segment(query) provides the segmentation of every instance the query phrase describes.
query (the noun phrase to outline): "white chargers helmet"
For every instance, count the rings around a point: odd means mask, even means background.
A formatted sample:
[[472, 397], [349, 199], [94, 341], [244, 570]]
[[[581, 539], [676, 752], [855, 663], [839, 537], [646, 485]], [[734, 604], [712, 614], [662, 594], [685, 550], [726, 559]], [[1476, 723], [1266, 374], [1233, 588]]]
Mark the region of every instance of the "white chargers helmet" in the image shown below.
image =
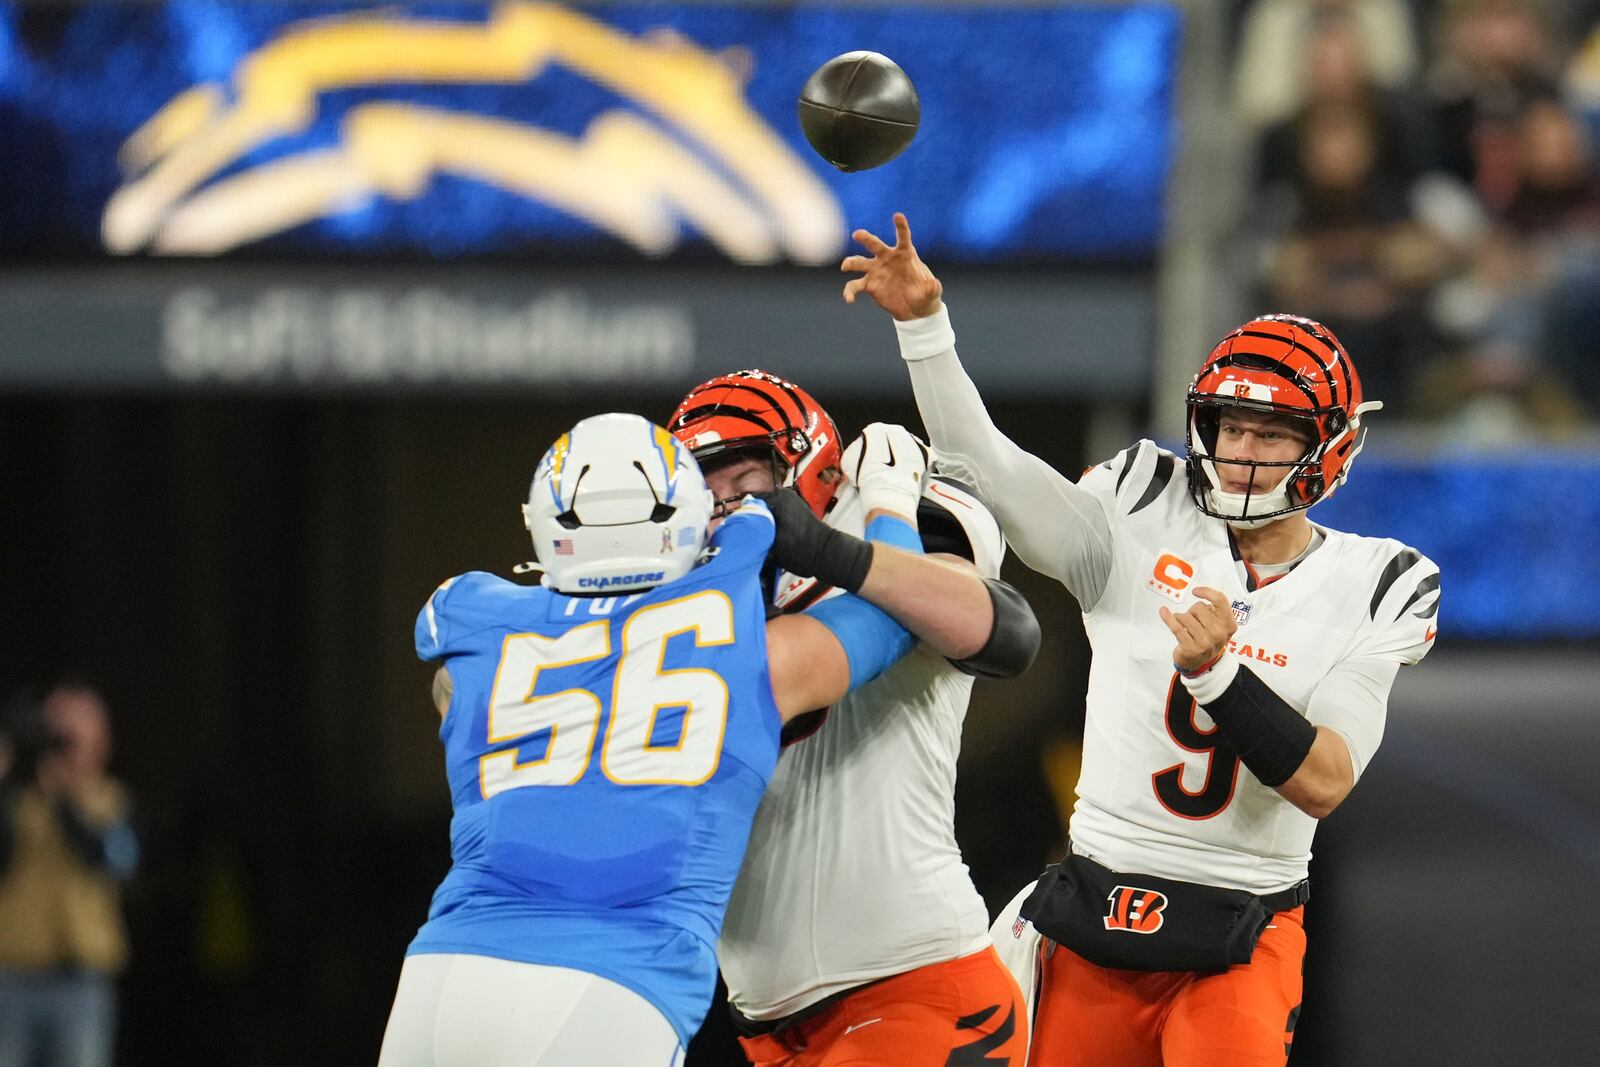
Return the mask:
[[523, 512], [537, 558], [546, 573], [542, 584], [565, 593], [607, 593], [640, 591], [674, 580], [692, 569], [704, 546], [713, 504], [711, 493], [692, 454], [666, 430], [635, 414], [611, 413], [583, 419], [551, 446], [538, 465]]

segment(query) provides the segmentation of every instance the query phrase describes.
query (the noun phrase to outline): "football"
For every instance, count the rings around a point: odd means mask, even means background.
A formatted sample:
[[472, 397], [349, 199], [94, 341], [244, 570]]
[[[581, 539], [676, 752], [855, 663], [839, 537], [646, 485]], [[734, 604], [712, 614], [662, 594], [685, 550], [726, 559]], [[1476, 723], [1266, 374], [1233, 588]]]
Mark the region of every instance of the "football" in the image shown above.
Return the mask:
[[876, 167], [893, 159], [909, 145], [919, 127], [920, 104], [914, 85], [902, 69], [888, 57], [872, 51], [853, 51], [832, 58], [816, 70], [805, 83], [798, 100], [799, 122], [806, 138], [820, 156], [841, 171], [852, 172]]

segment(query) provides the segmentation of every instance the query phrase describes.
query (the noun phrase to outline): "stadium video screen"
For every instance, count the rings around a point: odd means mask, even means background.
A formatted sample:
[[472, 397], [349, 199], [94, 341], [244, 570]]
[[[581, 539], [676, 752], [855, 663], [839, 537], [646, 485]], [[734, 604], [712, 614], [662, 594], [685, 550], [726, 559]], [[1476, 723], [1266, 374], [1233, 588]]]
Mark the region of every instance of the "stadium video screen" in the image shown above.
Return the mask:
[[[708, 4], [570, 5], [530, 2], [393, 5], [178, 1], [166, 3], [0, 4], [0, 247], [12, 258], [97, 255], [456, 258], [554, 251], [625, 259], [687, 254], [742, 263], [826, 263], [841, 255], [854, 226], [887, 228], [890, 211], [906, 210], [916, 222], [919, 248], [948, 262], [1140, 262], [1154, 254], [1171, 151], [1179, 13], [1165, 5], [895, 7]], [[796, 95], [811, 71], [833, 55], [860, 48], [890, 54], [915, 81], [922, 104], [922, 129], [903, 156], [873, 171], [842, 175], [809, 150], [796, 121]]]

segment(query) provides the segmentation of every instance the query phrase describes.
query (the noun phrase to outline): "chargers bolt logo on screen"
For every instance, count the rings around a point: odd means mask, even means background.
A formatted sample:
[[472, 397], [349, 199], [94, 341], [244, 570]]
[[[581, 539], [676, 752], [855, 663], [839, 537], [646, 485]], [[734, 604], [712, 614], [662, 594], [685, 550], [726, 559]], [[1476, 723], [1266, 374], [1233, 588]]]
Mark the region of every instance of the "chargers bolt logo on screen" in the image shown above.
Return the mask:
[[[103, 245], [112, 254], [215, 255], [383, 200], [420, 201], [440, 177], [473, 181], [549, 206], [654, 256], [673, 251], [687, 228], [739, 263], [826, 263], [838, 258], [846, 233], [843, 210], [833, 193], [751, 104], [740, 65], [681, 34], [633, 34], [559, 4], [515, 1], [496, 5], [481, 21], [432, 18], [389, 9], [297, 21], [234, 64], [231, 83], [201, 82], [175, 95], [126, 140], [117, 156], [125, 178], [105, 206], [101, 222]], [[525, 85], [556, 67], [622, 98], [574, 135], [539, 126], [539, 116], [474, 111], [452, 87]], [[392, 88], [402, 99], [360, 99], [338, 112], [339, 94], [382, 92]]]

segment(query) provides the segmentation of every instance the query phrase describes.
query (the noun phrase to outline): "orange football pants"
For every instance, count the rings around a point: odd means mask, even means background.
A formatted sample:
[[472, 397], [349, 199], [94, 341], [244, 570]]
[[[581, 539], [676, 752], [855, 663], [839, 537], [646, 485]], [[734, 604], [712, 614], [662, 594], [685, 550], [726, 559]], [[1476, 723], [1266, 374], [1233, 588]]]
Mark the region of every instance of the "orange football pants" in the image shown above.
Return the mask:
[[1286, 1064], [1302, 994], [1302, 968], [1306, 945], [1302, 906], [1276, 914], [1258, 942], [1250, 962], [1216, 974], [1184, 972], [1147, 972], [1101, 968], [1058, 945], [1044, 961], [1029, 1062], [1034, 1067], [1282, 1067]]
[[952, 961], [930, 965], [870, 984], [836, 1002], [826, 1009], [775, 1034], [739, 1039], [754, 1067], [973, 1067], [1022, 1067], [1027, 1040], [1027, 1013], [1017, 984], [992, 947]]

